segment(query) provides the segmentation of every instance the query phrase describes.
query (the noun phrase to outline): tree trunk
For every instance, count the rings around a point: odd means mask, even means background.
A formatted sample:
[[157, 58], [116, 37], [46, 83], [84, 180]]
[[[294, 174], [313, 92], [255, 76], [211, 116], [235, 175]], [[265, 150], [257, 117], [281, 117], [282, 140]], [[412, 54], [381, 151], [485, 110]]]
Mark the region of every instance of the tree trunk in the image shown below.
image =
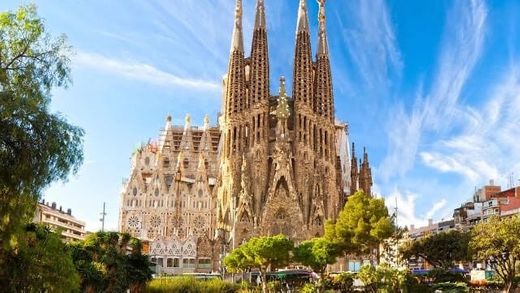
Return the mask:
[[506, 281], [504, 291], [505, 292], [510, 293], [508, 292], [513, 292], [512, 287], [512, 282], [513, 281], [510, 280]]
[[262, 269], [260, 271], [261, 278], [262, 290], [263, 293], [267, 293], [267, 285], [266, 274], [266, 270]]

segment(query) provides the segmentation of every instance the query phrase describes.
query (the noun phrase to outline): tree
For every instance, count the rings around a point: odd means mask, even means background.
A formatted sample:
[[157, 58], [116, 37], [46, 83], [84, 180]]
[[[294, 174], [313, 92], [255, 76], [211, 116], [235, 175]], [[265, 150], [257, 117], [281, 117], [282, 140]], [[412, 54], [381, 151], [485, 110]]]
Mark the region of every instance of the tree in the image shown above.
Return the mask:
[[366, 195], [360, 190], [353, 195], [349, 197], [344, 207], [339, 214], [335, 224], [330, 223], [326, 223], [325, 232], [325, 238], [335, 241], [342, 246], [343, 251], [351, 253], [362, 254], [372, 253], [373, 249], [378, 249], [379, 244], [385, 239], [393, 235], [394, 229], [394, 225], [386, 207], [383, 199], [374, 198]]
[[411, 257], [420, 257], [422, 258], [434, 267], [446, 270], [451, 269], [455, 262], [470, 260], [469, 247], [470, 234], [468, 233], [452, 230], [453, 231], [444, 232], [413, 240], [406, 243], [399, 249], [404, 259], [408, 259]]
[[274, 236], [254, 237], [234, 250], [224, 259], [224, 263], [228, 269], [234, 271], [255, 268], [259, 270], [261, 275], [262, 287], [263, 292], [266, 292], [266, 272], [288, 265], [290, 258], [290, 252], [293, 250], [294, 246], [293, 242], [283, 235]]
[[519, 265], [520, 255], [520, 215], [515, 217], [505, 218], [501, 219], [497, 217], [493, 217], [484, 222], [477, 224], [473, 229], [471, 233], [470, 247], [479, 260], [496, 264], [496, 273], [504, 283], [506, 292], [512, 292], [513, 279], [515, 278], [516, 269], [514, 268]]
[[339, 256], [340, 250], [339, 246], [331, 241], [324, 238], [315, 238], [303, 242], [294, 248], [293, 255], [294, 260], [302, 264], [311, 268], [320, 275], [323, 280], [324, 275], [327, 265], [332, 264], [336, 262], [336, 257]]
[[81, 277], [81, 286], [82, 292], [123, 292], [129, 289], [137, 290], [143, 289], [147, 281], [151, 279], [150, 263], [147, 256], [141, 254], [142, 244], [138, 239], [134, 238], [127, 234], [122, 234], [115, 232], [97, 232], [86, 237], [85, 241], [72, 244], [73, 250], [73, 259], [77, 269]]
[[17, 251], [9, 251], [4, 257], [6, 262], [12, 264], [8, 269], [2, 269], [0, 273], [0, 287], [9, 292], [75, 292], [79, 290], [79, 285], [80, 281], [79, 276], [72, 261], [71, 253], [66, 246], [61, 240], [59, 235], [51, 231], [43, 225], [30, 224], [25, 227], [25, 233], [23, 233]]
[[254, 265], [245, 255], [242, 248], [239, 247], [230, 252], [224, 259], [224, 265], [228, 271], [233, 272], [231, 273], [243, 272], [250, 268], [254, 266]]
[[[43, 21], [38, 17], [34, 5], [20, 7], [16, 12], [0, 12], [0, 255], [7, 250], [16, 248], [18, 242], [17, 235], [22, 232], [24, 225], [29, 222], [34, 212], [34, 208], [42, 190], [52, 182], [58, 180], [65, 180], [70, 171], [76, 172], [82, 162], [82, 130], [69, 124], [61, 115], [49, 113], [48, 106], [50, 102], [51, 90], [55, 87], [67, 86], [70, 82], [69, 56], [71, 51], [63, 36], [55, 39], [46, 33]], [[5, 266], [0, 256], [0, 266]]]

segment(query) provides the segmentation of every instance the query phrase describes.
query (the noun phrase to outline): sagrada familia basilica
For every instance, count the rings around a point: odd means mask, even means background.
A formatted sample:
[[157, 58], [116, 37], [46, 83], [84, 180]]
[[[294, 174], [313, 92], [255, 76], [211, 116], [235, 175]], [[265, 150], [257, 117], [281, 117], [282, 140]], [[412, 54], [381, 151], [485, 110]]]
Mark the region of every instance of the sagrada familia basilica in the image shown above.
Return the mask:
[[185, 116], [185, 126], [174, 126], [170, 115], [157, 143], [146, 143], [134, 152], [130, 177], [124, 184], [121, 199], [119, 227], [121, 232], [127, 232], [150, 243], [149, 253], [166, 273], [218, 271], [222, 255], [253, 236], [284, 234], [297, 242], [323, 234], [325, 220], [334, 220], [350, 194], [360, 189], [371, 195], [372, 177], [366, 151], [359, 165], [353, 146], [350, 155], [347, 125], [337, 121], [335, 117], [333, 89], [326, 28], [325, 0], [319, 0], [318, 36], [316, 58], [312, 57], [311, 39], [306, 0], [300, 0], [297, 23], [292, 88], [292, 94], [286, 93], [286, 80], [280, 77], [278, 94], [270, 93], [268, 41], [264, 0], [257, 0], [252, 45], [250, 56], [245, 56], [242, 25], [242, 0], [237, 0], [228, 69], [223, 82], [222, 114], [218, 118], [217, 126], [212, 126], [207, 115], [201, 128], [192, 126], [190, 115]]

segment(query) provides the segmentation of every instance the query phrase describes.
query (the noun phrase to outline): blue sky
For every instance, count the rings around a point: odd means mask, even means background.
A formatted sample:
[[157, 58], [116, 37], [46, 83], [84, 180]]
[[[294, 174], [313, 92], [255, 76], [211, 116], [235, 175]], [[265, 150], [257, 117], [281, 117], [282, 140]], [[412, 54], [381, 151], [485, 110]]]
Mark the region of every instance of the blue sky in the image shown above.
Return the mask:
[[[427, 1], [385, 0], [328, 0], [327, 16], [337, 118], [350, 123], [350, 140], [368, 148], [375, 181], [375, 191], [386, 199], [390, 209], [398, 202], [401, 224], [423, 224], [429, 217], [437, 220], [450, 217], [453, 208], [471, 197], [474, 189], [492, 179], [506, 187], [509, 175], [520, 179], [520, 39], [517, 20], [520, 12], [518, 1], [448, 0]], [[206, 112], [215, 123], [221, 100], [221, 79], [226, 70], [233, 20], [234, 0], [109, 1], [94, 0], [90, 1], [35, 1], [49, 30], [54, 35], [65, 33], [76, 52], [72, 64], [74, 85], [54, 92], [52, 111], [61, 113], [72, 123], [85, 129], [85, 162], [78, 174], [65, 183], [55, 183], [46, 192], [45, 198], [73, 211], [78, 218], [86, 220], [88, 230], [100, 229], [99, 215], [103, 201], [107, 203], [107, 228], [117, 229], [119, 195], [123, 178], [129, 176], [131, 154], [136, 145], [158, 136], [167, 115], [172, 114], [175, 123], [182, 123], [185, 113], [191, 113], [195, 124], [201, 124]], [[274, 93], [280, 75], [291, 78], [298, 1], [265, 0], [269, 34], [272, 87]], [[250, 48], [255, 0], [244, 0], [245, 47]], [[314, 42], [317, 34], [317, 3], [308, 0]], [[29, 1], [2, 0], [0, 10], [13, 9]]]

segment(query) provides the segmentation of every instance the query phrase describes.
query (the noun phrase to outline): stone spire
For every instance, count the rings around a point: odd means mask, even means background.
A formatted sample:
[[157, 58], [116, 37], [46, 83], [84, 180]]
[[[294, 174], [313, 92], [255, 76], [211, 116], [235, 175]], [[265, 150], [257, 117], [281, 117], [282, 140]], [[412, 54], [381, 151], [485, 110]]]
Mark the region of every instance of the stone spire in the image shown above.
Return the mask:
[[204, 124], [203, 128], [205, 132], [206, 131], [210, 128], [210, 120], [208, 115], [205, 115], [204, 120]]
[[251, 51], [251, 57], [250, 94], [249, 100], [252, 104], [263, 103], [266, 107], [265, 111], [268, 111], [269, 89], [269, 69], [268, 46], [265, 11], [264, 0], [257, 0], [256, 14]]
[[266, 22], [265, 11], [264, 0], [257, 0], [256, 12], [255, 21], [255, 30], [262, 29], [266, 29]]
[[301, 105], [305, 104], [312, 107], [313, 75], [313, 70], [312, 53], [309, 30], [306, 0], [300, 0], [297, 28], [296, 33], [296, 42], [293, 79], [293, 98], [295, 101], [295, 107], [297, 108]]
[[314, 112], [321, 116], [326, 118], [332, 123], [334, 123], [334, 112], [333, 97], [332, 80], [330, 62], [328, 54], [328, 48], [326, 31], [325, 0], [318, 0], [319, 6], [319, 21], [318, 44], [316, 67], [315, 88], [314, 107]]
[[301, 31], [309, 32], [309, 25], [306, 0], [300, 0], [298, 15], [297, 26], [297, 33]]
[[355, 148], [355, 144], [353, 142], [352, 145], [351, 165], [351, 175], [350, 173], [351, 178], [350, 195], [353, 195], [358, 189], [359, 177], [358, 168], [358, 164], [356, 156]]
[[319, 34], [317, 55], [321, 55], [325, 54], [328, 55], [328, 44], [326, 30], [326, 24], [325, 5], [325, 1], [327, 0], [318, 0], [319, 6], [319, 18], [318, 16], [319, 24], [319, 29], [318, 34]]
[[[163, 152], [168, 151], [171, 146], [172, 126], [172, 116], [168, 115], [166, 119], [166, 121], [165, 126], [160, 138], [158, 148], [160, 152]], [[168, 150], [165, 149], [167, 148]]]
[[243, 40], [242, 19], [242, 12], [243, 14], [242, 5], [242, 0], [236, 0], [235, 16], [233, 34], [232, 36], [231, 51], [232, 52], [236, 50], [243, 51]]
[[373, 184], [370, 165], [369, 166], [368, 153], [366, 152], [366, 148], [364, 148], [363, 160], [361, 164], [361, 167], [359, 177], [359, 184], [360, 189], [362, 189], [366, 195], [371, 196], [371, 188]]
[[245, 90], [245, 74], [243, 42], [242, 19], [242, 0], [237, 0], [236, 5], [234, 26], [231, 45], [231, 49], [227, 75], [225, 83], [225, 117], [229, 118], [230, 115], [241, 112], [244, 108], [244, 104], [246, 100], [244, 96]]

